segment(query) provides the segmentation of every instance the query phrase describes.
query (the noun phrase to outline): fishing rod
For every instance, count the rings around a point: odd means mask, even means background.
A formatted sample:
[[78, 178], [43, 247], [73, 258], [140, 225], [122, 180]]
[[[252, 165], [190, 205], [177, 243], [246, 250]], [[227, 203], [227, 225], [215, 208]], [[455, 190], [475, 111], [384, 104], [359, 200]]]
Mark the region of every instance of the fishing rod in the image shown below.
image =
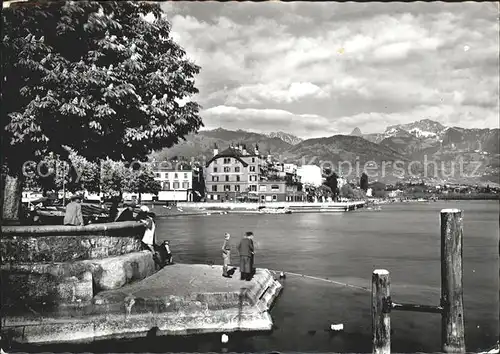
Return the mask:
[[[364, 287], [350, 284], [337, 281], [326, 278], [324, 278], [297, 273], [291, 272], [285, 272], [281, 271], [280, 274], [281, 277], [286, 274], [287, 275], [289, 274], [294, 276], [306, 278], [314, 280], [321, 281], [338, 285], [346, 287], [352, 288], [369, 292], [371, 292], [371, 289]], [[268, 269], [271, 271], [275, 273], [279, 273], [279, 271]]]
[[[264, 268], [266, 269], [276, 274], [276, 273], [280, 274], [280, 277], [283, 278], [287, 275], [292, 275], [294, 276], [306, 278], [318, 281], [321, 281], [341, 286], [369, 292], [371, 293], [371, 289], [367, 287], [359, 286], [346, 283], [337, 281], [331, 279], [313, 276], [304, 274], [274, 270], [269, 268]], [[208, 262], [207, 264], [212, 266], [216, 264], [213, 262]], [[229, 267], [238, 268], [236, 265], [229, 265]]]

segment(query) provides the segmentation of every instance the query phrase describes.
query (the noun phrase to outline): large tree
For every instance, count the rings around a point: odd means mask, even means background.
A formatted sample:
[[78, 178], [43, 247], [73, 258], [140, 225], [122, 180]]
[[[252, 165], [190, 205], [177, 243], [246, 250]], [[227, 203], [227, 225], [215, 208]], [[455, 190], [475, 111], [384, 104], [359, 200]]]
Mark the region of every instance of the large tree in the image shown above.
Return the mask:
[[329, 187], [331, 191], [332, 197], [335, 200], [339, 194], [338, 181], [338, 176], [333, 170], [329, 169], [324, 169], [323, 174], [326, 178], [324, 184]]
[[23, 182], [21, 167], [26, 160], [38, 161], [51, 152], [67, 157], [67, 146], [91, 161], [107, 158], [118, 160], [144, 159], [153, 150], [172, 146], [189, 133], [198, 130], [202, 125], [197, 102], [186, 102], [196, 91], [194, 78], [200, 68], [186, 58], [184, 50], [170, 38], [170, 25], [158, 4], [150, 2], [133, 2], [57, 1], [52, 2], [29, 2], [3, 9], [3, 85], [9, 89], [3, 90], [2, 142], [3, 166], [2, 215], [4, 219], [17, 219]]
[[138, 202], [141, 203], [143, 193], [148, 193], [157, 194], [161, 189], [161, 184], [155, 178], [155, 174], [152, 167], [148, 164], [146, 164], [137, 169], [134, 169], [131, 167], [128, 168], [126, 181], [127, 181], [125, 188], [126, 191], [139, 194], [139, 198]]

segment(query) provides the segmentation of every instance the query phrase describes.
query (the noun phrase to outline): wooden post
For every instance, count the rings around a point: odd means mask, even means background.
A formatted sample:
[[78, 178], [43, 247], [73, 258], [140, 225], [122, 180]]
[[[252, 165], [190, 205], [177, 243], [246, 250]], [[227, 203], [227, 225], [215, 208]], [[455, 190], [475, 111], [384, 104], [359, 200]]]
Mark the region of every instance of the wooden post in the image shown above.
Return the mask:
[[372, 278], [372, 350], [373, 354], [390, 354], [390, 317], [389, 313], [391, 308], [390, 291], [390, 284], [389, 273], [387, 270], [379, 269], [373, 271]]
[[441, 212], [441, 305], [443, 309], [442, 316], [442, 351], [449, 353], [465, 353], [464, 319], [463, 300], [462, 269], [462, 242], [463, 236], [462, 211], [458, 209], [443, 209]]

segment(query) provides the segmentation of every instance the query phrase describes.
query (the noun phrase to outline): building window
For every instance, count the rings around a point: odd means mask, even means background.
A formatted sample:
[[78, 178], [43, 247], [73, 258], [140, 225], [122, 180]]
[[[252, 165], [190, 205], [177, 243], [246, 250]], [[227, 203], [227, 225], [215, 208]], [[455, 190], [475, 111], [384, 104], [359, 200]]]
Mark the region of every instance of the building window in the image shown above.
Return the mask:
[[213, 200], [213, 196], [211, 193], [209, 196], [210, 201], [211, 200]]
[[236, 177], [236, 181], [240, 182], [238, 181], [240, 181], [240, 177], [238, 174]]
[[272, 185], [271, 188], [271, 190], [279, 190], [279, 188], [280, 190], [279, 185]]
[[259, 191], [262, 192], [266, 192], [267, 190], [267, 186], [265, 185], [260, 185], [259, 187]]
[[188, 173], [184, 173], [184, 179], [187, 179], [188, 177]]
[[232, 186], [229, 185], [224, 185], [224, 190], [225, 192], [230, 191], [230, 187]]
[[252, 163], [255, 163], [255, 157], [251, 157], [253, 158], [251, 159]]
[[240, 167], [235, 167], [235, 172], [238, 173], [240, 172]]
[[224, 158], [224, 164], [230, 164], [231, 162], [231, 158]]
[[235, 185], [235, 190], [236, 192], [240, 192], [240, 185]]
[[174, 182], [173, 184], [173, 188], [174, 190], [179, 189], [180, 185], [179, 182]]
[[183, 182], [182, 184], [182, 188], [185, 189], [189, 189], [189, 182]]
[[217, 173], [218, 171], [218, 169], [215, 165], [213, 168], [213, 172]]
[[255, 166], [250, 166], [249, 169], [250, 172], [255, 172], [256, 170]]
[[167, 191], [170, 190], [170, 182], [164, 182], [163, 185], [163, 190]]
[[161, 178], [161, 173], [157, 173], [155, 174], [157, 178]]
[[229, 177], [227, 174], [225, 177], [225, 181], [229, 181]]
[[212, 192], [217, 192], [217, 185], [212, 185]]
[[219, 176], [212, 176], [212, 181], [217, 182], [219, 181]]
[[275, 195], [272, 196], [272, 201], [277, 201], [277, 196]]
[[230, 172], [230, 167], [224, 167], [224, 172]]
[[178, 179], [178, 173], [174, 173], [174, 179]]
[[258, 191], [257, 190], [257, 186], [255, 185], [250, 185], [249, 187], [249, 191], [254, 192]]

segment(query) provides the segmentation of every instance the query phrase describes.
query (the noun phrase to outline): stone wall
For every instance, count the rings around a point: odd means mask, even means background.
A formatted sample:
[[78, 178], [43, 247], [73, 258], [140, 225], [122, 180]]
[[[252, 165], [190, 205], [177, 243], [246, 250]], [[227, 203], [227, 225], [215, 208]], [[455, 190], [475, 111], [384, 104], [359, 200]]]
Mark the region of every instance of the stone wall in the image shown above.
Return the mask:
[[129, 221], [124, 222], [97, 224], [82, 226], [45, 225], [41, 226], [18, 226], [2, 227], [2, 237], [0, 241], [0, 253], [2, 264], [9, 263], [65, 262], [78, 260], [95, 259], [121, 255], [142, 250], [141, 239], [145, 229], [143, 224], [137, 222]]
[[50, 311], [61, 306], [74, 305], [78, 306], [88, 304], [96, 294], [103, 290], [117, 289], [128, 283], [145, 278], [156, 271], [151, 252], [142, 250], [141, 239], [145, 229], [141, 223], [131, 221], [125, 222], [98, 224], [77, 227], [71, 226], [18, 226], [2, 227], [2, 237], [0, 241], [2, 296], [2, 311], [14, 313], [25, 311]]

